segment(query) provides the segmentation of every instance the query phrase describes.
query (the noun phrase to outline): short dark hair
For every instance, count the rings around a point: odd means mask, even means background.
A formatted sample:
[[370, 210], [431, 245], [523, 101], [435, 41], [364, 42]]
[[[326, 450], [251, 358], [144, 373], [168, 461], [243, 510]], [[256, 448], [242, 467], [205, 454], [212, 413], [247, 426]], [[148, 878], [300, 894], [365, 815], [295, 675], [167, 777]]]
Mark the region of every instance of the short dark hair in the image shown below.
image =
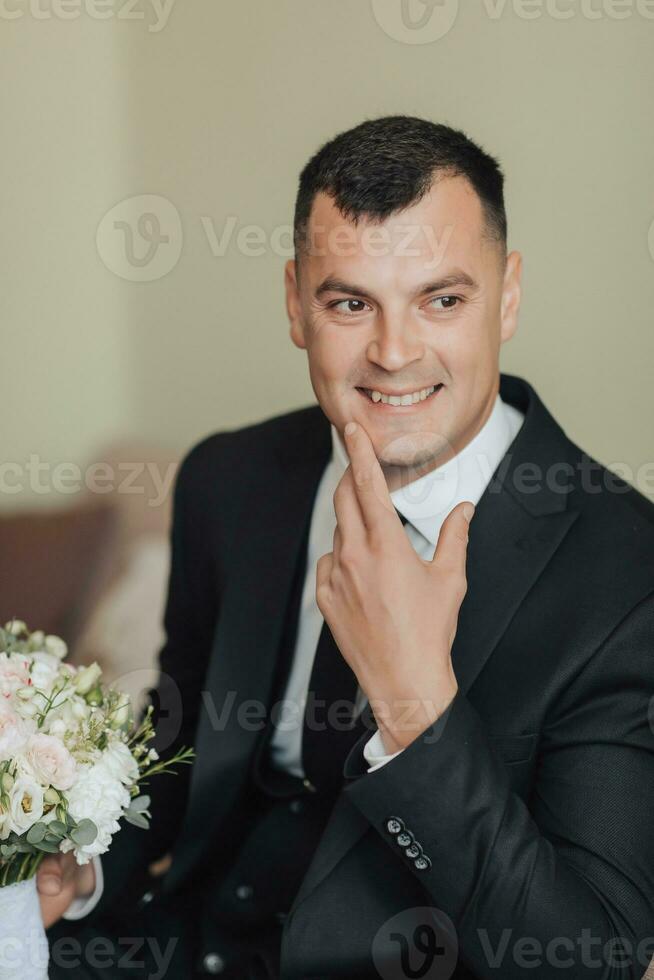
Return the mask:
[[296, 258], [307, 248], [308, 223], [314, 199], [320, 191], [328, 194], [346, 219], [356, 222], [361, 216], [379, 221], [418, 202], [429, 190], [435, 179], [441, 176], [463, 176], [469, 181], [480, 199], [485, 218], [487, 234], [506, 250], [507, 224], [503, 193], [504, 176], [497, 160], [488, 154], [461, 131], [417, 117], [394, 115], [368, 120], [336, 136], [322, 146], [307, 163], [300, 174], [294, 219], [294, 238]]

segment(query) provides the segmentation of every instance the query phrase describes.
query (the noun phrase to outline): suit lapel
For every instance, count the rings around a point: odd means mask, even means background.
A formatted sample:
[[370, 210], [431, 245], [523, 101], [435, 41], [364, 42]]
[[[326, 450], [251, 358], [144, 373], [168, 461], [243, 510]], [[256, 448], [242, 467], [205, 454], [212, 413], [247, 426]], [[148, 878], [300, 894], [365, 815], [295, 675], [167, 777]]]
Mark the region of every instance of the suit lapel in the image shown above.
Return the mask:
[[201, 856], [208, 839], [232, 805], [247, 777], [248, 763], [263, 726], [238, 710], [243, 701], [268, 709], [286, 609], [305, 528], [310, 520], [316, 491], [330, 453], [330, 427], [318, 408], [307, 413], [304, 425], [292, 441], [279, 447], [269, 471], [261, 474], [261, 490], [240, 516], [241, 537], [235, 541], [224, 586], [205, 686], [196, 743], [197, 758], [193, 768], [189, 804], [174, 861], [165, 883], [167, 892], [175, 889]]
[[[456, 636], [452, 651], [453, 666], [461, 692], [467, 693], [505, 632], [523, 600], [536, 583], [577, 517], [577, 511], [567, 508], [567, 496], [546, 478], [548, 467], [566, 453], [565, 437], [531, 388], [519, 379], [503, 376], [502, 397], [519, 405], [526, 415], [522, 428], [502, 461], [478, 504], [470, 529], [467, 563], [468, 590], [460, 611]], [[369, 824], [341, 793], [294, 904], [294, 909], [309, 896], [369, 828]], [[363, 746], [375, 728], [370, 709], [367, 705], [359, 721], [361, 735], [346, 760], [346, 769], [366, 773], [361, 761]], [[542, 478], [539, 490], [530, 482], [529, 492], [520, 492], [525, 482], [519, 478], [521, 464], [538, 465]]]

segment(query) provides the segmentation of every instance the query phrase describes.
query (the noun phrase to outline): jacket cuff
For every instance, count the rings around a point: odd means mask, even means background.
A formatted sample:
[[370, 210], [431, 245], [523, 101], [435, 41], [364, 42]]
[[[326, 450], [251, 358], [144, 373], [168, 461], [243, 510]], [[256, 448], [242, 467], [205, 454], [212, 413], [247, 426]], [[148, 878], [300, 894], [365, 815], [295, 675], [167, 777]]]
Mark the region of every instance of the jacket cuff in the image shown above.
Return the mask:
[[361, 779], [362, 767], [357, 757], [358, 742], [346, 760], [344, 793], [380, 834], [399, 859], [416, 875], [431, 894], [452, 914], [463, 908], [501, 822], [510, 785], [505, 769], [494, 755], [481, 719], [465, 695], [459, 690], [445, 712], [395, 758], [378, 770]]

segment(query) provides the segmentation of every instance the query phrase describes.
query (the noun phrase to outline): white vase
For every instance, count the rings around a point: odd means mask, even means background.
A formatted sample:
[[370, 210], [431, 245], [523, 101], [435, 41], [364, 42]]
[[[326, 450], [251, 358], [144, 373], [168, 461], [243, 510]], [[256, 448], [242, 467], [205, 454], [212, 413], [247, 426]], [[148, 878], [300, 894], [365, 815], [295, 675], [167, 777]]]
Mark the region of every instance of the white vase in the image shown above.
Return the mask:
[[47, 980], [49, 955], [48, 944], [43, 925], [35, 876], [30, 879], [0, 888], [0, 980]]

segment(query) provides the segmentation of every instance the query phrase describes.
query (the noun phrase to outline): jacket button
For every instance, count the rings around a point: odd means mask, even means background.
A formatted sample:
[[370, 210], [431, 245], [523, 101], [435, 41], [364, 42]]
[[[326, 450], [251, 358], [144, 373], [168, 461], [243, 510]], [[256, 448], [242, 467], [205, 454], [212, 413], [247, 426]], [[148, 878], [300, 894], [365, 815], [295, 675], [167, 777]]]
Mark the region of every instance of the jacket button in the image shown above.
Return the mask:
[[289, 804], [289, 808], [292, 813], [297, 814], [302, 812], [304, 805], [302, 800], [298, 799], [293, 799]]
[[407, 857], [414, 859], [418, 857], [421, 853], [421, 847], [414, 841], [405, 849], [405, 853]]
[[399, 833], [396, 838], [396, 842], [399, 846], [403, 847], [407, 847], [414, 842], [414, 838], [411, 832], [404, 830]]
[[243, 884], [244, 885], [239, 885], [236, 889], [236, 895], [239, 899], [244, 900], [250, 899], [253, 894], [253, 889], [251, 886]]
[[389, 833], [394, 835], [398, 834], [403, 831], [405, 826], [403, 821], [397, 817], [392, 816], [387, 819], [386, 824], [386, 828]]
[[422, 854], [414, 860], [414, 865], [418, 870], [423, 871], [427, 870], [432, 867], [432, 862], [426, 855]]
[[154, 891], [146, 891], [141, 897], [138, 904], [142, 907], [149, 904], [153, 901], [154, 897]]
[[203, 967], [205, 972], [211, 975], [217, 975], [223, 972], [225, 967], [225, 962], [221, 956], [214, 952], [212, 952], [205, 955], [203, 961]]

